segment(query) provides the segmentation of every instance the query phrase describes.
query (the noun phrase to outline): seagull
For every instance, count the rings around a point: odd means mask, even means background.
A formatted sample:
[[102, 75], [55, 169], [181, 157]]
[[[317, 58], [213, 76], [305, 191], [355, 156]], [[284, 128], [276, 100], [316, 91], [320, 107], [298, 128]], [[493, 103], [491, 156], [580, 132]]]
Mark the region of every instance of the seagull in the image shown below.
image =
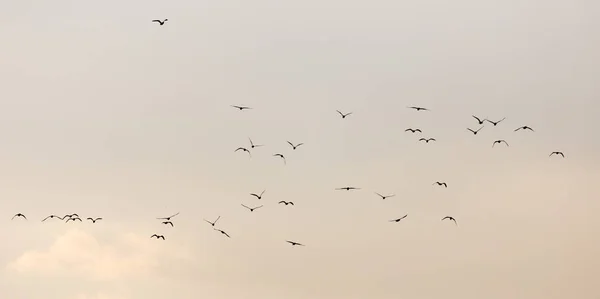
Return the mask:
[[26, 220], [27, 220], [26, 216], [24, 214], [18, 213], [14, 215], [11, 219], [12, 220], [16, 217], [21, 217], [25, 219]]
[[171, 219], [172, 218], [180, 214], [180, 212], [176, 212], [178, 213], [172, 215], [168, 217], [156, 218], [160, 220], [165, 220], [170, 221]]
[[71, 220], [71, 221], [80, 220], [78, 221], [82, 222], [81, 218], [77, 217], [71, 217], [67, 219], [66, 219], [65, 223], [69, 223], [67, 222]]
[[162, 239], [165, 240], [165, 237], [162, 235], [153, 234], [150, 238], [156, 237], [154, 238], [158, 239]]
[[479, 124], [482, 125], [486, 119], [482, 120], [476, 116], [474, 115], [471, 116], [476, 119]]
[[533, 132], [534, 130], [530, 127], [525, 125], [525, 126], [520, 127], [514, 130], [515, 132], [521, 130], [521, 129], [524, 130], [529, 130]]
[[494, 147], [495, 144], [505, 143], [507, 147], [508, 146], [510, 145], [504, 140], [498, 140], [494, 141], [492, 148], [493, 147]]
[[343, 119], [347, 116], [352, 114], [352, 112], [347, 113], [345, 114], [341, 112], [338, 110], [336, 110], [341, 116]]
[[504, 119], [505, 121], [505, 116], [504, 118], [500, 120], [495, 122], [488, 119], [484, 120], [489, 122], [491, 123], [495, 126], [499, 123], [503, 121]]
[[95, 218], [88, 218], [85, 220], [90, 220], [94, 223], [96, 223], [96, 221], [101, 220], [103, 219], [99, 217], [97, 218], [93, 219]]
[[445, 216], [447, 217], [442, 218], [442, 221], [446, 219], [448, 219], [454, 221], [457, 226], [457, 223], [455, 219], [456, 218], [454, 218], [450, 216]]
[[65, 219], [64, 218], [63, 216], [62, 218], [60, 217], [55, 215], [52, 215], [48, 216], [41, 221], [42, 222], [43, 222], [49, 218], [57, 218], [61, 220]]
[[250, 142], [252, 150], [253, 149], [256, 147], [260, 147], [264, 145], [255, 145], [251, 139], [249, 138], [248, 138]]
[[242, 205], [242, 206], [248, 209], [252, 212], [256, 209], [263, 207], [263, 205], [252, 208], [249, 207], [243, 204]]
[[429, 109], [421, 107], [411, 106], [412, 107], [407, 107], [407, 108], [416, 110], [417, 111], [422, 111], [420, 110], [426, 111], [430, 111]]
[[243, 147], [241, 147], [237, 148], [234, 152], [236, 152], [240, 150], [247, 152], [249, 155], [250, 158], [251, 156], [251, 154], [249, 150]]
[[281, 154], [277, 153], [277, 154], [272, 155], [274, 156], [281, 157], [283, 159], [284, 163], [285, 164], [286, 164], [286, 160], [284, 156]]
[[468, 130], [474, 134], [475, 135], [485, 126], [481, 126], [478, 130], [475, 130], [475, 131], [469, 128], [466, 129]]
[[283, 203], [284, 204], [287, 206], [288, 205], [294, 205], [294, 203], [290, 201], [291, 202], [281, 201], [280, 200], [279, 204]]
[[240, 111], [248, 109], [252, 109], [251, 107], [241, 106], [232, 105], [230, 106], [238, 109], [240, 110]]
[[218, 218], [213, 222], [211, 222], [205, 219], [203, 220], [210, 224], [214, 227], [216, 223], [220, 218], [220, 216], [218, 216]]
[[297, 242], [286, 240], [286, 242], [291, 244], [292, 246], [296, 246], [296, 245], [300, 246], [304, 246], [306, 245]]
[[444, 182], [439, 182], [439, 181], [434, 183], [431, 185], [436, 184], [439, 186], [443, 186], [447, 188], [447, 184]]
[[422, 132], [421, 130], [417, 128], [417, 129], [408, 128], [404, 131], [407, 132], [409, 131], [413, 133], [417, 132], [422, 133]]
[[296, 145], [293, 144], [289, 141], [286, 142], [291, 145], [294, 151], [295, 149], [296, 151], [296, 148], [304, 144], [302, 143], [300, 143]]
[[165, 221], [163, 222], [161, 223], [166, 225], [169, 224], [173, 227], [173, 223], [170, 221]]
[[388, 221], [390, 222], [399, 222], [408, 216], [407, 215], [407, 214], [399, 218], [391, 220]]
[[229, 238], [231, 237], [224, 231], [219, 229], [214, 228], [214, 230], [218, 231]]
[[163, 26], [168, 19], [164, 19], [163, 21], [156, 19], [154, 20], [152, 20], [152, 22], [156, 22], [159, 23], [160, 26]]
[[63, 219], [68, 217], [70, 218], [75, 217], [79, 217], [79, 215], [75, 213], [71, 214], [69, 214], [64, 216]]
[[260, 198], [261, 200], [264, 193], [265, 193], [266, 189], [264, 190], [259, 194], [261, 195], [254, 194], [256, 193], [251, 193], [250, 195], [254, 196], [260, 200]]
[[374, 193], [376, 194], [382, 198], [384, 200], [387, 198], [395, 196], [395, 194], [390, 195], [386, 195], [386, 196], [380, 194], [376, 192]]
[[555, 151], [553, 152], [548, 156], [552, 156], [553, 154], [560, 155], [564, 158], [565, 157], [563, 153], [559, 151]]
[[361, 188], [351, 187], [343, 187], [341, 188], [336, 188], [336, 190], [344, 190], [348, 191], [353, 190], [358, 190]]
[[436, 141], [436, 139], [432, 138], [426, 138], [428, 139], [424, 138], [420, 138], [419, 141], [425, 141], [427, 143], [430, 141]]

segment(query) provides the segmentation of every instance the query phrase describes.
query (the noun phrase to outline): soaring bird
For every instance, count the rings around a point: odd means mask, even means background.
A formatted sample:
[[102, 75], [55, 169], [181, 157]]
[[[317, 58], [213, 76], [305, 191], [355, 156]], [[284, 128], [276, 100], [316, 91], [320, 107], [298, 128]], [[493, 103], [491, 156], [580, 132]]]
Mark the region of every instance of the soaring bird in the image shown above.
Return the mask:
[[504, 120], [505, 120], [505, 117], [500, 120], [495, 122], [488, 119], [484, 120], [487, 121], [488, 121], [488, 122], [493, 124], [495, 126]]
[[89, 220], [93, 222], [94, 223], [96, 223], [96, 221], [101, 220], [103, 219], [99, 217], [94, 219], [94, 218], [89, 217], [85, 220]]
[[257, 145], [253, 143], [253, 141], [249, 138], [248, 138], [250, 142], [251, 148], [254, 149], [254, 148], [264, 146], [261, 144]]
[[436, 141], [436, 139], [432, 138], [420, 138], [419, 141], [425, 141], [427, 143], [431, 141]]
[[66, 219], [65, 223], [69, 223], [67, 222], [71, 221], [75, 222], [73, 221], [78, 220], [81, 222], [82, 222], [81, 218], [77, 217], [68, 217], [70, 218]]
[[165, 237], [162, 235], [153, 234], [150, 238], [156, 237], [154, 238], [158, 239], [162, 239], [165, 240]]
[[211, 222], [205, 219], [203, 220], [210, 224], [214, 227], [216, 223], [220, 218], [220, 216], [218, 216], [218, 218], [213, 222]]
[[306, 245], [297, 242], [286, 240], [286, 242], [291, 244], [293, 246], [297, 246], [295, 245], [300, 246], [304, 246]]
[[442, 218], [442, 221], [446, 219], [448, 219], [454, 221], [457, 226], [457, 223], [455, 219], [456, 218], [454, 218], [450, 216], [445, 216], [447, 217]]
[[244, 106], [240, 106], [232, 105], [230, 106], [238, 109], [240, 110], [240, 111], [248, 109], [253, 109], [250, 107]]
[[68, 214], [63, 217], [63, 219], [69, 217], [67, 218], [75, 217], [79, 217], [79, 215], [75, 213], [71, 214]]
[[520, 127], [514, 130], [515, 132], [521, 130], [529, 130], [533, 132], [534, 130], [530, 127], [526, 125], [521, 127]]
[[504, 140], [497, 140], [495, 141], [494, 142], [492, 147], [496, 146], [494, 145], [496, 144], [505, 143], [507, 147], [508, 146], [510, 145]]
[[286, 205], [286, 206], [289, 205], [294, 205], [294, 203], [290, 201], [291, 202], [281, 201], [277, 203], [281, 204], [282, 203]]
[[284, 164], [286, 164], [286, 160], [284, 156], [285, 155], [283, 155], [279, 153], [272, 155], [278, 157], [279, 157], [283, 159]]
[[243, 204], [241, 204], [242, 206], [248, 209], [252, 212], [257, 209], [263, 207], [263, 205], [258, 206], [253, 208], [251, 208]]
[[475, 135], [485, 126], [480, 127], [478, 130], [473, 130], [469, 128], [466, 129], [468, 130], [474, 134]]
[[24, 214], [18, 213], [14, 215], [11, 219], [12, 220], [16, 217], [21, 217], [27, 220], [26, 216]]
[[351, 187], [343, 187], [341, 188], [336, 188], [336, 190], [344, 190], [348, 191], [353, 190], [358, 190], [361, 188]]
[[408, 128], [404, 131], [407, 132], [409, 131], [413, 133], [417, 132], [422, 133], [422, 132], [421, 130], [417, 128], [417, 129]]
[[374, 193], [376, 194], [384, 200], [387, 198], [395, 196], [395, 194], [389, 195], [385, 195], [385, 196], [376, 192]]
[[65, 219], [64, 218], [63, 216], [62, 218], [56, 215], [51, 215], [49, 216], [48, 216], [41, 221], [42, 222], [43, 222], [49, 218], [57, 218], [61, 220]]
[[434, 183], [431, 185], [436, 184], [439, 186], [443, 186], [447, 188], [447, 184], [444, 182], [439, 182], [439, 181]]
[[388, 221], [390, 222], [398, 222], [402, 220], [407, 217], [407, 214], [399, 218]]
[[253, 196], [254, 196], [258, 199], [260, 199], [258, 200], [262, 199], [263, 194], [265, 193], [266, 189], [264, 190], [260, 193], [260, 195], [253, 193], [249, 194]]
[[430, 111], [429, 109], [421, 107], [411, 106], [412, 107], [407, 107], [407, 108], [416, 110], [417, 111], [422, 111], [420, 110], [426, 111]]
[[222, 234], [228, 237], [229, 238], [230, 238], [230, 234], [229, 236], [225, 231], [218, 229], [214, 228], [215, 231], [218, 231]]
[[154, 19], [156, 20], [152, 20], [152, 22], [156, 22], [159, 23], [160, 26], [163, 26], [165, 23], [166, 21], [167, 23], [168, 19], [165, 19], [161, 21], [162, 20]]
[[352, 112], [347, 113], [345, 114], [338, 110], [336, 110], [341, 116], [343, 119], [347, 116], [352, 114]]
[[156, 218], [159, 220], [163, 220], [170, 221], [171, 219], [172, 218], [180, 214], [180, 212], [176, 212], [178, 213], [172, 215], [168, 217]]
[[304, 144], [302, 143], [300, 143], [295, 145], [289, 141], [286, 142], [291, 145], [294, 151], [295, 149], [296, 151], [296, 148]]
[[243, 147], [241, 147], [237, 148], [234, 152], [236, 152], [240, 150], [241, 150], [248, 153], [250, 158], [251, 156], [251, 154], [249, 150]]
[[557, 155], [561, 155], [564, 159], [565, 155], [561, 152], [559, 151], [555, 151], [553, 152], [548, 156], [551, 156], [555, 154]]
[[173, 223], [170, 221], [165, 221], [163, 222], [161, 223], [166, 225], [169, 224], [173, 227]]
[[474, 115], [471, 116], [477, 120], [478, 124], [482, 125], [486, 119], [481, 120], [481, 119]]

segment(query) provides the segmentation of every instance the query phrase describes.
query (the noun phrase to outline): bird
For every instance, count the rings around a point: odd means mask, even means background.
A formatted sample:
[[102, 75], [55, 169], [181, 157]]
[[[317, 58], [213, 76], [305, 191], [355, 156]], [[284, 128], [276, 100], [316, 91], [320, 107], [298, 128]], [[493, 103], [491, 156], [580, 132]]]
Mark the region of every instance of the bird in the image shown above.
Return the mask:
[[163, 222], [161, 223], [166, 225], [169, 224], [173, 227], [173, 223], [170, 221], [165, 221]]
[[497, 140], [495, 141], [494, 142], [492, 147], [496, 146], [494, 145], [496, 144], [505, 143], [507, 147], [508, 146], [510, 145], [504, 140]]
[[260, 195], [254, 193], [250, 193], [250, 195], [254, 196], [259, 199], [262, 199], [263, 194], [265, 193], [266, 189], [264, 190], [260, 193]]
[[286, 205], [286, 206], [289, 205], [294, 205], [294, 203], [290, 201], [291, 202], [282, 201], [277, 202], [280, 204], [282, 203]]
[[286, 160], [284, 156], [285, 155], [283, 155], [279, 153], [272, 155], [274, 156], [281, 157], [283, 160], [284, 164], [286, 164]]
[[552, 156], [553, 154], [560, 155], [564, 158], [565, 156], [562, 152], [558, 151], [556, 151], [552, 152], [549, 156]]
[[412, 107], [407, 107], [407, 108], [416, 110], [417, 111], [422, 111], [420, 110], [426, 111], [430, 111], [429, 109], [421, 107], [411, 106]]
[[96, 223], [96, 221], [101, 220], [103, 219], [99, 217], [94, 219], [94, 218], [89, 217], [85, 220], [89, 220], [93, 222], [94, 223]]
[[156, 237], [154, 238], [158, 239], [162, 239], [165, 240], [165, 237], [162, 235], [153, 234], [150, 238]]
[[450, 216], [447, 216], [441, 219], [442, 221], [446, 219], [448, 219], [454, 221], [457, 226], [457, 223], [455, 219], [456, 218], [454, 218]]
[[25, 219], [26, 221], [27, 219], [25, 215], [21, 213], [18, 213], [14, 215], [11, 219], [12, 220], [16, 217], [21, 217]]
[[306, 245], [297, 242], [286, 240], [286, 242], [291, 244], [293, 246], [297, 246], [295, 245], [300, 246], [304, 246]]
[[156, 218], [159, 220], [163, 220], [170, 221], [171, 219], [172, 218], [180, 214], [180, 212], [176, 212], [178, 213], [172, 215], [168, 217]]
[[533, 132], [534, 130], [530, 127], [526, 125], [521, 127], [520, 127], [514, 130], [516, 132], [520, 130], [529, 130]]
[[296, 148], [304, 144], [302, 143], [298, 143], [300, 144], [295, 145], [289, 141], [286, 142], [291, 145], [294, 151], [295, 149], [296, 151]]
[[152, 20], [152, 22], [156, 22], [159, 23], [160, 26], [163, 26], [168, 19], [164, 19], [163, 21], [156, 19], [154, 20]]
[[495, 122], [488, 119], [485, 120], [488, 121], [488, 122], [493, 124], [495, 126], [499, 123], [503, 121], [504, 119], [505, 121], [505, 117], [500, 120]]
[[57, 218], [61, 220], [65, 219], [64, 218], [63, 216], [62, 218], [60, 217], [55, 215], [52, 215], [48, 216], [41, 221], [42, 222], [43, 222], [49, 218]]
[[432, 138], [426, 138], [428, 139], [424, 138], [420, 138], [419, 141], [425, 141], [427, 143], [430, 141], [436, 141], [436, 139]]
[[387, 198], [395, 196], [395, 194], [389, 195], [385, 195], [385, 196], [376, 192], [374, 193], [376, 194], [384, 200]]
[[65, 223], [68, 223], [68, 221], [71, 221], [80, 220], [78, 221], [82, 222], [81, 218], [77, 217], [71, 217], [67, 219], [66, 219]]
[[238, 109], [240, 110], [240, 111], [248, 109], [253, 109], [250, 107], [244, 106], [240, 106], [232, 105], [230, 106]]
[[69, 217], [69, 218], [74, 217], [79, 217], [79, 215], [75, 213], [71, 214], [68, 214], [63, 217], [63, 219]]
[[485, 126], [483, 126], [481, 127], [477, 130], [475, 130], [475, 131], [469, 128], [466, 129], [469, 130], [471, 132], [475, 135]]
[[353, 190], [358, 190], [361, 188], [351, 187], [342, 187], [340, 188], [336, 188], [336, 190], [344, 190], [348, 191]]
[[438, 181], [434, 183], [431, 185], [436, 184], [439, 186], [443, 186], [447, 188], [447, 184], [444, 182], [440, 182]]
[[417, 132], [422, 133], [422, 132], [421, 130], [417, 128], [417, 129], [408, 128], [404, 131], [407, 132], [409, 131], [413, 133]]
[[252, 212], [256, 209], [263, 207], [263, 205], [252, 208], [249, 207], [243, 204], [242, 205], [242, 206], [248, 209]]
[[481, 119], [474, 115], [471, 116], [477, 120], [478, 124], [482, 125], [486, 119], [481, 120]]
[[229, 236], [225, 231], [218, 229], [214, 228], [214, 230], [218, 231], [229, 238], [230, 238], [230, 234]]
[[391, 220], [388, 221], [390, 222], [399, 222], [408, 216], [407, 215], [407, 214], [399, 218]]
[[352, 112], [350, 112], [345, 114], [338, 110], [336, 110], [341, 116], [343, 120], [346, 116], [348, 116], [352, 114]]
[[247, 152], [249, 155], [250, 158], [251, 156], [251, 154], [249, 150], [243, 147], [241, 147], [237, 148], [234, 152], [236, 152], [240, 150]]
[[254, 150], [254, 148], [263, 146], [262, 144], [258, 145], [254, 144], [252, 140], [249, 138], [248, 138], [250, 142], [252, 150], [253, 148]]
[[205, 219], [203, 220], [210, 224], [214, 227], [216, 223], [220, 218], [220, 216], [218, 216], [218, 218], [213, 222], [211, 222]]

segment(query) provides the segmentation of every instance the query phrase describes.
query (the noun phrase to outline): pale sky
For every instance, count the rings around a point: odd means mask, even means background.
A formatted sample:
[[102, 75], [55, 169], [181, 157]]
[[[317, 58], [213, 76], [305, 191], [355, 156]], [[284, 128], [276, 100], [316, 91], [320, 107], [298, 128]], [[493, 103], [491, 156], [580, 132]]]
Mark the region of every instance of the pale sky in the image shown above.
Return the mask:
[[[53, 299], [197, 299], [389, 299], [396, 298], [501, 299], [600, 298], [600, 220], [594, 218], [600, 208], [600, 194], [595, 185], [600, 179], [600, 137], [597, 117], [600, 112], [600, 2], [592, 0], [458, 0], [454, 1], [332, 0], [277, 1], [273, 0], [17, 1], [3, 0], [0, 13], [0, 208], [5, 222], [0, 231], [0, 298]], [[105, 218], [97, 223], [39, 222], [49, 214], [69, 214]], [[496, 120], [506, 117], [497, 127], [487, 124], [477, 136], [465, 129], [479, 127], [472, 114]], [[233, 149], [248, 145], [248, 137], [265, 146], [254, 150], [252, 158]], [[216, 225], [233, 236], [229, 240], [201, 220], [222, 217]], [[172, 229], [154, 218], [177, 213]], [[352, 193], [333, 190], [348, 185], [363, 188]], [[249, 105], [254, 110], [239, 112], [229, 105]], [[531, 126], [536, 132], [512, 132], [521, 125]], [[431, 108], [427, 113], [405, 109], [413, 105]], [[409, 126], [423, 129], [422, 135], [403, 132]], [[459, 225], [439, 220], [446, 215], [455, 216]], [[491, 147], [495, 139], [504, 139], [511, 145]], [[564, 151], [566, 158], [548, 157], [551, 151]], [[265, 205], [251, 213], [240, 205]], [[421, 136], [438, 139], [428, 144], [416, 142]], [[383, 201], [373, 192], [397, 194]], [[306, 247], [291, 247], [285, 240], [301, 241]], [[431, 185], [435, 181], [447, 181], [448, 189]], [[293, 151], [286, 141], [306, 144]], [[148, 238], [155, 233], [166, 235], [165, 241]], [[353, 114], [341, 120], [335, 109]], [[265, 190], [260, 201], [248, 194]], [[169, 18], [164, 27], [149, 21]], [[284, 153], [287, 165], [271, 155]], [[277, 205], [279, 200], [294, 201], [294, 206]], [[30, 218], [10, 220], [19, 211]], [[400, 223], [387, 222], [408, 214]]]

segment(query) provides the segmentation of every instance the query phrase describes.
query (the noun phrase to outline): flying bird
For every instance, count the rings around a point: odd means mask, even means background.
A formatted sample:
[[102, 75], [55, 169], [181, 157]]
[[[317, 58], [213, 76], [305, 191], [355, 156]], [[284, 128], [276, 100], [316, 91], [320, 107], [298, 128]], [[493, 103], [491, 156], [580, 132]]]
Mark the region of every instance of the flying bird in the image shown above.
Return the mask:
[[213, 222], [211, 222], [205, 219], [203, 220], [210, 224], [214, 227], [216, 223], [220, 218], [220, 216], [218, 216], [218, 218]]
[[178, 213], [172, 215], [168, 217], [156, 218], [160, 220], [165, 220], [170, 221], [171, 219], [172, 218], [180, 214], [180, 212], [176, 212]]
[[170, 221], [165, 221], [163, 222], [161, 223], [166, 225], [169, 224], [173, 227], [173, 223]]
[[251, 154], [249, 150], [243, 147], [241, 147], [237, 148], [234, 152], [236, 152], [240, 150], [241, 150], [248, 153], [250, 158], [251, 156]]
[[278, 153], [273, 155], [274, 156], [275, 156], [279, 157], [283, 159], [284, 164], [286, 164], [286, 160], [284, 156], [284, 155]]
[[286, 240], [286, 242], [291, 244], [293, 246], [297, 246], [295, 245], [300, 246], [304, 246], [306, 245], [297, 242]]
[[79, 220], [81, 222], [82, 222], [81, 218], [77, 217], [71, 217], [67, 219], [66, 219], [65, 223], [69, 223], [67, 222], [72, 221]]
[[158, 239], [162, 239], [165, 240], [165, 237], [162, 235], [153, 234], [150, 238], [156, 237], [154, 238]]
[[99, 217], [94, 219], [94, 218], [89, 217], [85, 220], [89, 220], [93, 222], [94, 223], [96, 223], [96, 221], [101, 220], [103, 219]]
[[341, 116], [343, 119], [347, 116], [352, 114], [352, 112], [347, 113], [345, 114], [341, 112], [338, 110], [336, 110]]
[[407, 108], [416, 110], [417, 111], [422, 111], [420, 110], [426, 111], [430, 111], [429, 109], [421, 107], [411, 106], [412, 107], [407, 107]]
[[388, 221], [390, 222], [399, 222], [408, 216], [407, 215], [407, 214], [399, 218], [391, 220]]
[[260, 195], [253, 193], [249, 194], [253, 196], [254, 196], [260, 200], [260, 198], [261, 200], [264, 193], [265, 193], [266, 189], [264, 190], [260, 193]]
[[12, 220], [16, 217], [21, 217], [27, 220], [26, 216], [24, 214], [18, 213], [14, 215], [11, 219]]
[[251, 107], [241, 106], [232, 105], [230, 106], [238, 109], [240, 110], [240, 111], [248, 109], [252, 109]]
[[422, 132], [421, 130], [417, 128], [417, 129], [408, 128], [404, 131], [407, 132], [409, 131], [413, 133], [417, 132], [422, 133]]
[[496, 146], [494, 145], [496, 144], [505, 143], [507, 147], [508, 146], [510, 145], [504, 140], [497, 140], [495, 141], [494, 142], [492, 147]]
[[555, 154], [557, 155], [561, 155], [564, 159], [565, 155], [561, 152], [559, 151], [555, 151], [553, 152], [548, 156], [551, 156]]
[[79, 215], [75, 213], [71, 214], [69, 214], [64, 216], [63, 219], [69, 217], [69, 218], [74, 217], [79, 217]]
[[505, 120], [505, 116], [504, 118], [500, 120], [495, 122], [488, 119], [485, 120], [488, 121], [488, 122], [493, 124], [495, 126], [504, 120]]
[[521, 127], [520, 127], [514, 130], [515, 132], [521, 130], [529, 130], [533, 132], [534, 130], [530, 127], [526, 125]]
[[243, 204], [242, 205], [242, 206], [248, 209], [252, 212], [256, 209], [263, 207], [263, 205], [252, 208], [249, 207]]
[[65, 219], [64, 218], [63, 216], [62, 218], [60, 217], [55, 215], [52, 215], [48, 216], [41, 221], [42, 222], [43, 222], [49, 218], [57, 218], [61, 220]]
[[482, 125], [486, 119], [481, 120], [481, 119], [476, 116], [472, 115], [472, 117], [476, 119], [478, 123], [478, 124]]
[[424, 142], [429, 143], [431, 141], [436, 141], [436, 139], [432, 138], [426, 138], [428, 139], [424, 138], [420, 138], [419, 141], [426, 141]]
[[353, 190], [358, 190], [361, 188], [351, 187], [343, 187], [341, 188], [336, 188], [336, 190], [344, 190], [348, 191]]
[[455, 222], [456, 226], [457, 224], [456, 219], [450, 216], [445, 216], [447, 217], [442, 218], [442, 221], [446, 219], [448, 219]]
[[165, 23], [166, 21], [167, 23], [168, 19], [165, 19], [161, 21], [162, 20], [154, 19], [156, 20], [152, 20], [152, 22], [156, 22], [159, 23], [160, 26], [163, 26]]
[[218, 231], [229, 238], [231, 237], [224, 231], [219, 229], [214, 228], [215, 231]]
[[439, 182], [439, 181], [434, 183], [431, 185], [437, 184], [439, 186], [443, 186], [447, 188], [447, 184], [444, 182]]
[[300, 144], [295, 145], [289, 141], [286, 142], [291, 145], [294, 151], [295, 149], [296, 151], [296, 148], [304, 144], [302, 143], [298, 143]]
[[374, 193], [376, 194], [384, 200], [387, 198], [395, 196], [395, 194], [389, 195], [385, 195], [385, 196], [376, 192]]
[[262, 144], [258, 145], [254, 144], [252, 140], [249, 138], [248, 138], [250, 142], [252, 150], [253, 149], [256, 147], [259, 147], [264, 146]]
[[480, 127], [478, 130], [473, 130], [469, 128], [466, 129], [468, 130], [474, 134], [475, 135], [485, 126]]
[[283, 203], [284, 204], [287, 206], [288, 205], [294, 205], [294, 203], [290, 201], [291, 202], [281, 201], [280, 200], [279, 204]]

